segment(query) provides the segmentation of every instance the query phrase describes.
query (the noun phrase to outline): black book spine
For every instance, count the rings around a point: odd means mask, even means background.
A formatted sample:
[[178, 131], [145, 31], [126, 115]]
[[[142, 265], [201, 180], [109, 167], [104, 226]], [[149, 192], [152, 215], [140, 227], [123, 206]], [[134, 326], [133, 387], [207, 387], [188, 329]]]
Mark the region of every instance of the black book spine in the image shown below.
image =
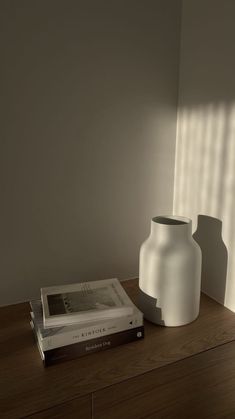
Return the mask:
[[44, 365], [47, 366], [59, 363], [64, 361], [69, 360], [83, 356], [87, 354], [97, 352], [118, 346], [119, 345], [132, 342], [144, 338], [144, 326], [140, 326], [135, 328], [105, 336], [97, 338], [82, 342], [72, 344], [49, 350], [43, 352], [44, 356]]

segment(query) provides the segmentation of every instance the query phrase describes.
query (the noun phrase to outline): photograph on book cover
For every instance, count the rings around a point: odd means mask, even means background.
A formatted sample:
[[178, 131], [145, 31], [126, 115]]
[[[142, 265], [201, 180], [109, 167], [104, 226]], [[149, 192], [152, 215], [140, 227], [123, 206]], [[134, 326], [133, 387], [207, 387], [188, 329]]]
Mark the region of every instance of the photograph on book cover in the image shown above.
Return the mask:
[[41, 290], [41, 298], [42, 302], [44, 327], [59, 327], [66, 324], [81, 323], [127, 315], [133, 313], [133, 304], [120, 283], [116, 278], [95, 281], [43, 288]]
[[86, 284], [81, 291], [77, 291], [66, 293], [47, 295], [49, 311], [50, 315], [58, 315], [72, 313], [81, 311], [96, 310], [100, 310], [105, 309], [116, 306], [115, 302], [107, 287], [100, 288], [93, 291], [89, 285], [90, 284]]

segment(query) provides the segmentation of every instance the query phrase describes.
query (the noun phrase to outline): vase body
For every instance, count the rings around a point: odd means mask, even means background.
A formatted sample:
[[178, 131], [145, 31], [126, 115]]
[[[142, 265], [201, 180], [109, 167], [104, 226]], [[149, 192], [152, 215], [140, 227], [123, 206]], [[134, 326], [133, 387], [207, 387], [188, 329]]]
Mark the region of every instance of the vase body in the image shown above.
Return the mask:
[[139, 306], [144, 314], [145, 318], [154, 323], [166, 326], [180, 326], [191, 322], [196, 319], [199, 313], [201, 281], [201, 249], [192, 236], [192, 222], [189, 218], [174, 216], [160, 216], [151, 219], [151, 232], [149, 237], [142, 245], [140, 251], [139, 278]]

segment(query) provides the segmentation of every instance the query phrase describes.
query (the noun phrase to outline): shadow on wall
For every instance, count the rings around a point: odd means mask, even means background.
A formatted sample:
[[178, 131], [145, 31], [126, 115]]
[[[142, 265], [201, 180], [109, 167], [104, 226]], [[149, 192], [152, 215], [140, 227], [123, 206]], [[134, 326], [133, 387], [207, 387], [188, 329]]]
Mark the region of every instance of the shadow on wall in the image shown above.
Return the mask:
[[195, 237], [202, 249], [204, 259], [202, 285], [204, 291], [233, 311], [235, 311], [235, 225], [234, 221], [235, 216], [235, 102], [227, 103], [221, 102], [184, 107], [180, 109], [178, 130], [174, 198], [174, 213], [185, 215], [193, 219], [193, 228], [196, 229], [198, 214], [202, 214], [198, 217], [198, 227]]
[[225, 300], [227, 270], [228, 252], [222, 238], [222, 221], [213, 217], [202, 215], [198, 215], [198, 224], [197, 229], [193, 236], [199, 245], [202, 251], [202, 291], [209, 295], [220, 303], [224, 304]]

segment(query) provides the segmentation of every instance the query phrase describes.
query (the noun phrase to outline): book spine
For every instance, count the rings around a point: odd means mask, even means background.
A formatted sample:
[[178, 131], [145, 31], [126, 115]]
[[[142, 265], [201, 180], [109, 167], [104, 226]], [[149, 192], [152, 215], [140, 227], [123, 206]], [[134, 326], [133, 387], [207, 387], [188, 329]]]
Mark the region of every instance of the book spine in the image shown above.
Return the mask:
[[30, 325], [32, 329], [34, 335], [34, 339], [37, 345], [41, 358], [43, 361], [44, 363], [44, 354], [42, 349], [39, 343], [38, 337], [35, 329], [33, 321], [31, 319], [30, 324]]
[[[143, 324], [143, 316], [141, 312], [137, 312], [132, 316], [125, 316], [127, 317], [113, 319], [96, 325], [93, 324], [84, 328], [78, 327], [79, 329], [68, 332], [56, 334], [53, 336], [49, 336], [42, 338], [40, 334], [40, 339], [41, 345], [43, 350], [48, 350], [53, 349], [59, 347], [81, 342], [100, 337], [112, 334], [142, 326]], [[34, 326], [38, 334], [38, 328], [34, 321]]]
[[42, 351], [44, 356], [44, 365], [47, 366], [59, 363], [67, 360], [71, 360], [76, 358], [81, 357], [87, 354], [97, 352], [118, 346], [122, 344], [133, 342], [142, 339], [144, 336], [144, 326], [140, 326], [132, 329], [106, 336], [93, 339], [87, 341], [64, 346], [59, 348], [52, 349], [47, 351]]

